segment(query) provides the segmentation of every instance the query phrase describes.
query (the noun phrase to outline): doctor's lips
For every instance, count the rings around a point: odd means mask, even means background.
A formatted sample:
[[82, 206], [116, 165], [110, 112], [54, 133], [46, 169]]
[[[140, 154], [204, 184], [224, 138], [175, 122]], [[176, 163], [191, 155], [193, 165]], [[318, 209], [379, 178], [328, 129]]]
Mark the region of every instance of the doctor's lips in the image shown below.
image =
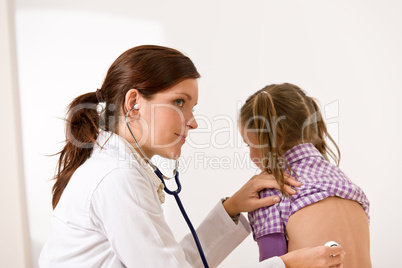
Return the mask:
[[180, 138], [182, 142], [185, 142], [185, 140], [187, 136], [185, 135], [180, 135], [175, 133], [175, 135], [176, 135]]

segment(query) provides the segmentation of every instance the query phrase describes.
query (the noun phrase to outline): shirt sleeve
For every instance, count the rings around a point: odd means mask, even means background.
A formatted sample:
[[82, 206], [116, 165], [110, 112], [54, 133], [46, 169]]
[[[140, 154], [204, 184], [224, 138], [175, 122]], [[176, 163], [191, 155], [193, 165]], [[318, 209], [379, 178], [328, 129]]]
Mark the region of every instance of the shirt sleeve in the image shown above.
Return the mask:
[[274, 233], [285, 233], [285, 229], [284, 218], [288, 217], [289, 213], [289, 198], [283, 198], [279, 190], [275, 189], [265, 189], [259, 193], [261, 199], [269, 196], [278, 195], [282, 198], [281, 202], [267, 207], [263, 207], [256, 210], [248, 213], [250, 224], [252, 228], [254, 240], [257, 241], [257, 239], [266, 235]]
[[[203, 267], [199, 254], [191, 234], [187, 235], [181, 243], [177, 242], [165, 220], [159, 201], [155, 195], [153, 185], [139, 173], [118, 169], [108, 174], [97, 187], [92, 196], [92, 211], [91, 224], [97, 229], [104, 233], [118, 259], [127, 267]], [[196, 230], [208, 262], [211, 267], [215, 267], [242, 241], [250, 234], [250, 228], [245, 218], [241, 217], [237, 226], [232, 220], [224, 209], [221, 200]]]
[[273, 233], [261, 237], [257, 239], [258, 247], [259, 247], [260, 261], [276, 256], [280, 256], [286, 254], [287, 252], [287, 246], [286, 239], [283, 233]]

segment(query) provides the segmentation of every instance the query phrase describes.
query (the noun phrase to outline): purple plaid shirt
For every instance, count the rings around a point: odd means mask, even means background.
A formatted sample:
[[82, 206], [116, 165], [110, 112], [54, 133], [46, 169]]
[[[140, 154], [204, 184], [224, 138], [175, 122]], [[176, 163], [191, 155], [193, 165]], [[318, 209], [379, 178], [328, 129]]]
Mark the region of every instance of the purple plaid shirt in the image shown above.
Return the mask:
[[[289, 199], [283, 197], [280, 191], [275, 189], [267, 189], [260, 192], [260, 198], [275, 195], [281, 196], [282, 201], [272, 206], [258, 209], [248, 214], [249, 219], [253, 232], [254, 239], [256, 240], [261, 237], [273, 233], [285, 233], [286, 225], [290, 216], [294, 213], [302, 208], [331, 196], [335, 196], [356, 201], [361, 204], [369, 219], [369, 202], [363, 191], [356, 185], [337, 167], [325, 159], [312, 143], [306, 143], [300, 144], [292, 148], [285, 153], [285, 159], [296, 174], [292, 173], [293, 177], [302, 182], [302, 186], [298, 188], [298, 192]], [[286, 168], [284, 172], [288, 172]]]

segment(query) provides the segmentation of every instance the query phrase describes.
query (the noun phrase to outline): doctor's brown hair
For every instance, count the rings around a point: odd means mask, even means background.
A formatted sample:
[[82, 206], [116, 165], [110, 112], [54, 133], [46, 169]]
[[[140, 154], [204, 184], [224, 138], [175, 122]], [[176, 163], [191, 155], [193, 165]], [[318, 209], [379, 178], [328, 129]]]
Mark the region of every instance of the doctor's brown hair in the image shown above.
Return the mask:
[[[312, 143], [327, 161], [329, 154], [339, 166], [340, 156], [340, 152], [338, 147], [335, 142], [329, 134], [327, 128], [317, 104], [313, 98], [309, 97], [298, 86], [288, 83], [269, 85], [250, 96], [240, 110], [240, 123], [244, 132], [242, 137], [246, 137], [246, 132], [252, 130], [257, 136], [258, 144], [249, 144], [259, 148], [259, 155], [262, 167], [268, 173], [273, 174], [280, 187], [282, 194], [287, 195], [284, 191], [284, 165], [289, 171], [293, 171], [283, 157], [285, 152], [295, 146], [302, 143]], [[337, 155], [331, 150], [325, 140], [326, 136], [333, 143], [337, 151]]]
[[[115, 60], [109, 69], [102, 86], [98, 91], [98, 97], [96, 92], [86, 93], [74, 99], [68, 107], [66, 123], [66, 143], [60, 154], [57, 170], [54, 179], [52, 206], [56, 208], [61, 196], [71, 177], [78, 167], [82, 165], [90, 156], [99, 133], [101, 129], [115, 133], [118, 131], [119, 117], [125, 115], [124, 102], [126, 92], [135, 87], [145, 99], [152, 99], [154, 94], [168, 89], [186, 79], [195, 79], [200, 77], [199, 73], [191, 60], [180, 52], [174, 49], [160, 46], [146, 45], [132, 48], [126, 51]], [[97, 110], [100, 96], [105, 106], [100, 117]]]

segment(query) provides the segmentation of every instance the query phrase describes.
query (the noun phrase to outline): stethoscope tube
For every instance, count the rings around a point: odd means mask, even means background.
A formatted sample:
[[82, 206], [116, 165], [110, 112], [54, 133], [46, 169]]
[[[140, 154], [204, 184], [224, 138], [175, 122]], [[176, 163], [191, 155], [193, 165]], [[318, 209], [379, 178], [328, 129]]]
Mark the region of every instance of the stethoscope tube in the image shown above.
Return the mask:
[[129, 125], [128, 118], [129, 113], [137, 107], [135, 105], [131, 110], [126, 113], [126, 123], [130, 133], [135, 142], [136, 145], [139, 150], [144, 158], [157, 176], [160, 179], [164, 186], [164, 190], [168, 195], [173, 195], [184, 218], [191, 232], [198, 250], [200, 256], [202, 261], [205, 268], [209, 268], [207, 261], [197, 234], [185, 210], [179, 197], [179, 194], [182, 188], [179, 179], [179, 173], [177, 170], [178, 166], [178, 162], [176, 159], [176, 167], [174, 171], [174, 175], [177, 188], [174, 192], [168, 189], [165, 183], [164, 179], [170, 179], [165, 176], [162, 173], [149, 159], [145, 154], [138, 143]]
[[166, 185], [164, 180], [163, 179], [163, 174], [158, 170], [160, 169], [156, 168], [155, 173], [161, 180], [164, 186], [164, 191], [170, 195], [173, 195], [186, 222], [192, 234], [200, 256], [204, 265], [205, 268], [209, 268], [207, 261], [202, 248], [197, 234], [186, 212], [180, 199], [179, 194], [181, 190], [181, 184], [179, 180], [179, 173], [177, 170], [175, 176], [175, 180], [177, 185], [177, 189], [174, 191], [169, 190]]

